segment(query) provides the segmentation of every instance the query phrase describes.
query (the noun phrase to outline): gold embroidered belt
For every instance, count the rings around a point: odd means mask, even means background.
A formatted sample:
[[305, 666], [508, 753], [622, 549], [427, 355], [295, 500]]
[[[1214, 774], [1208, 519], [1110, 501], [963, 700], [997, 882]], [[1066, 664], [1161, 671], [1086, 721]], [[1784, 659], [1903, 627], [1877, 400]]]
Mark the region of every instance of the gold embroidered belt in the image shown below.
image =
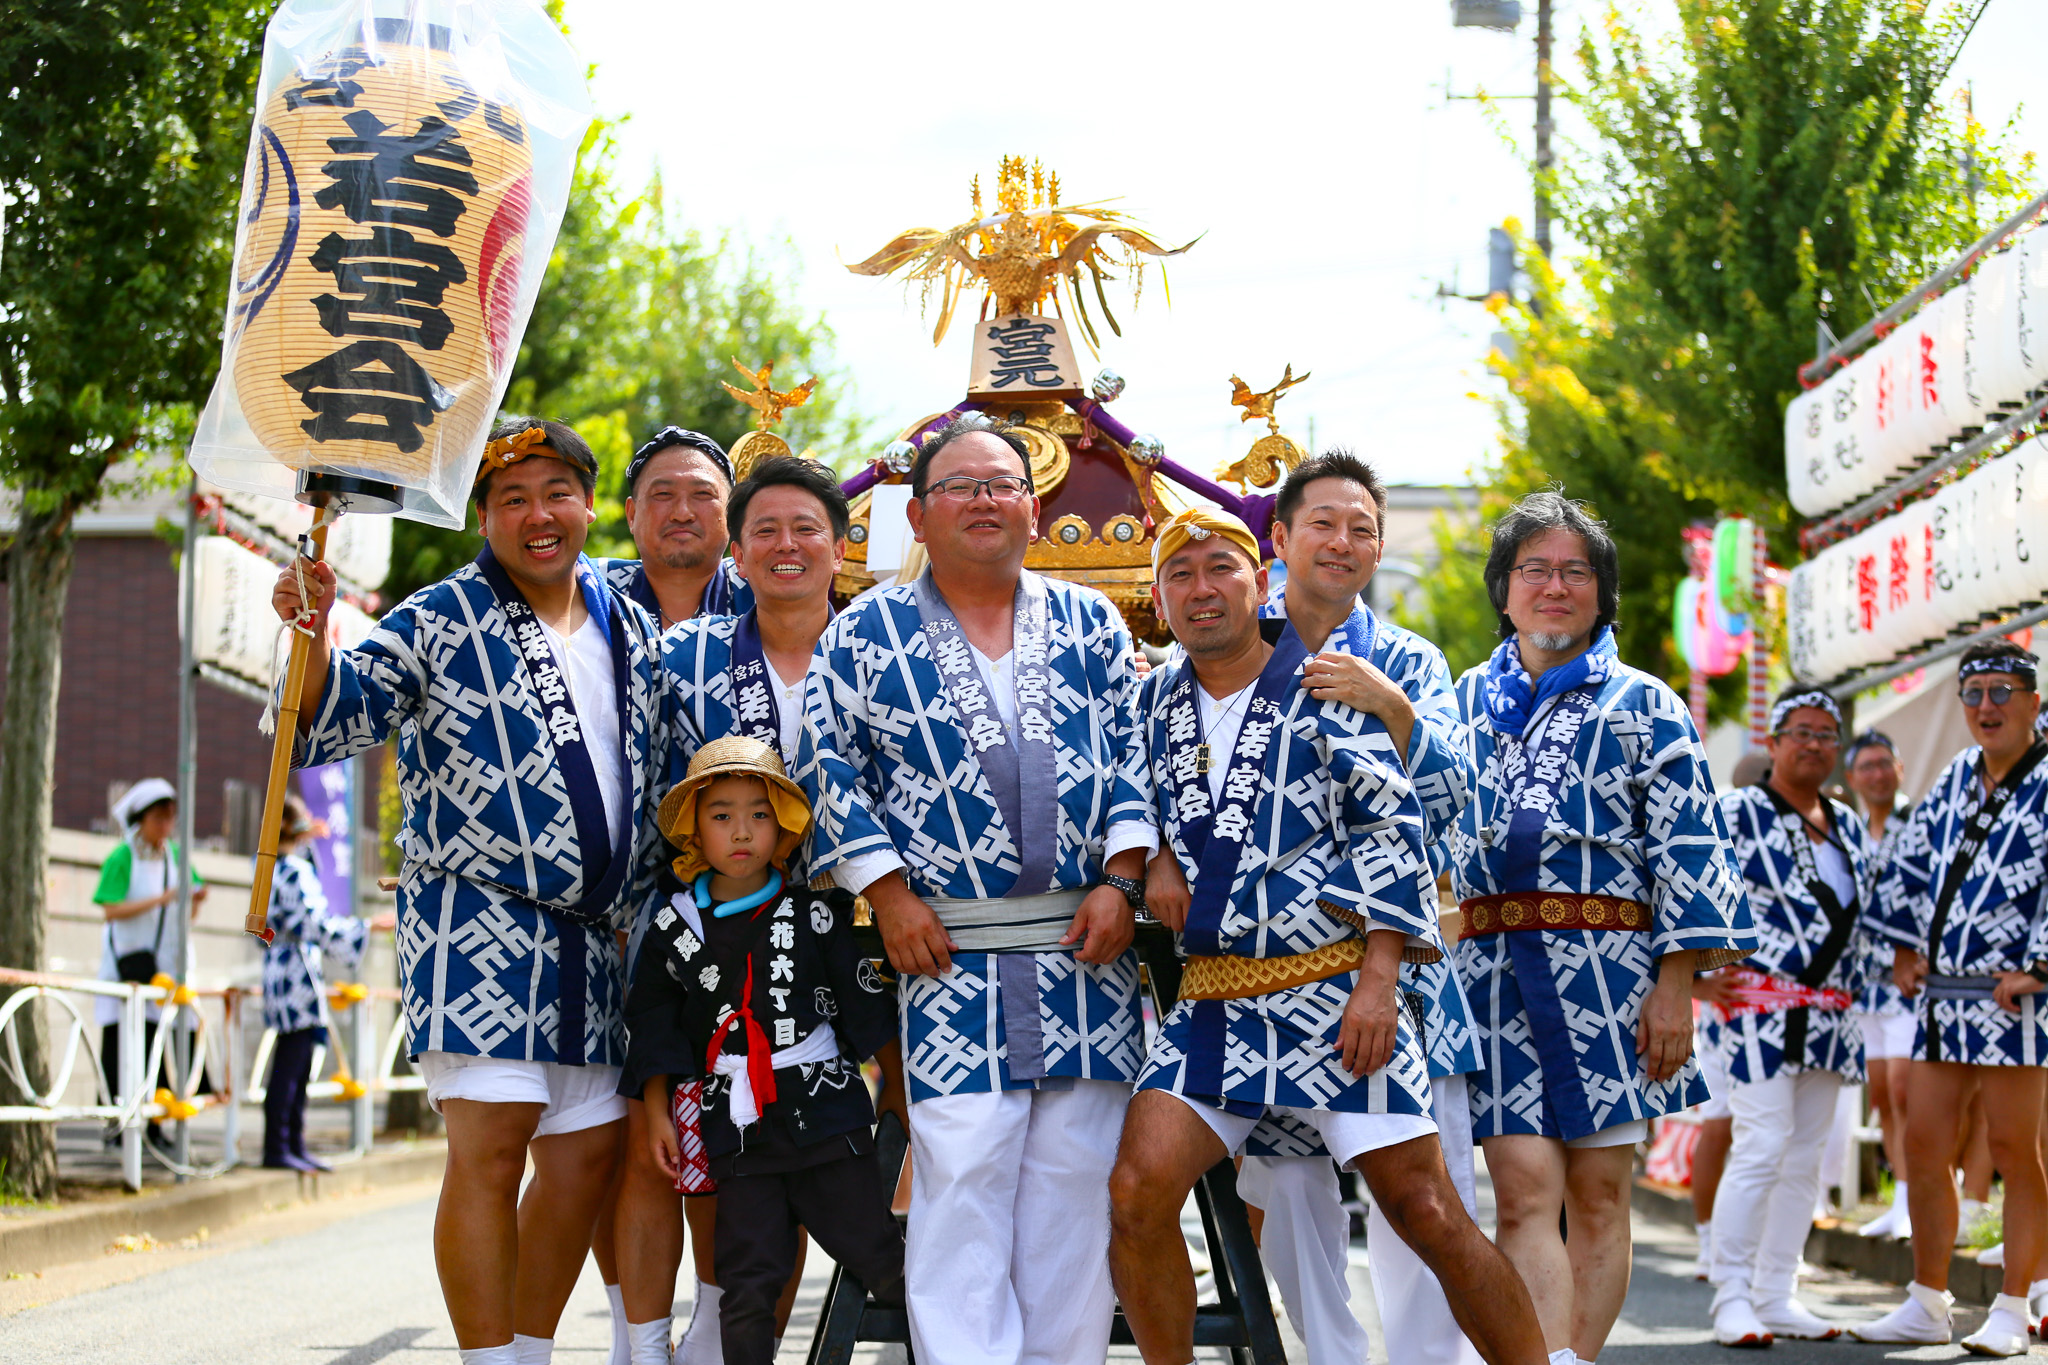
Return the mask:
[[1261, 996], [1360, 969], [1365, 961], [1365, 945], [1358, 939], [1348, 939], [1299, 954], [1278, 957], [1256, 958], [1232, 955], [1188, 957], [1178, 993], [1181, 1000], [1228, 1000]]
[[1461, 939], [1505, 931], [1549, 930], [1558, 931], [1586, 929], [1645, 932], [1652, 927], [1651, 907], [1643, 903], [1622, 898], [1559, 892], [1494, 894], [1461, 901]]

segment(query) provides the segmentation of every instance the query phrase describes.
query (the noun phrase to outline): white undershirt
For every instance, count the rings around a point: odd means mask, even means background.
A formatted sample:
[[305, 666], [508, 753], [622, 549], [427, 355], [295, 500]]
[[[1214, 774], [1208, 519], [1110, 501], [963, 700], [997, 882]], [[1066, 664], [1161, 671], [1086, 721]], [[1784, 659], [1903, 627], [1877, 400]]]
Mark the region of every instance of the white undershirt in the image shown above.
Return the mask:
[[786, 768], [794, 774], [802, 723], [804, 702], [803, 691], [807, 674], [801, 674], [792, 682], [785, 679], [763, 652], [763, 661], [767, 669], [769, 684], [776, 699], [779, 735], [778, 742]]
[[1220, 807], [1224, 781], [1250, 701], [1248, 694], [1257, 685], [1256, 680], [1238, 691], [1219, 698], [1212, 698], [1206, 689], [1198, 685], [1196, 689], [1202, 741], [1210, 747], [1211, 763], [1207, 778], [1213, 805]]
[[1015, 680], [1012, 668], [1014, 649], [999, 658], [991, 658], [970, 644], [970, 649], [984, 683], [999, 715], [1014, 742], [1017, 729], [1019, 712], [1015, 694]]
[[1823, 882], [1832, 890], [1843, 907], [1851, 905], [1856, 900], [1856, 889], [1852, 870], [1844, 853], [1833, 841], [1829, 840], [1813, 845], [1816, 858], [1816, 869]]
[[571, 703], [578, 715], [586, 750], [590, 755], [604, 803], [608, 829], [615, 846], [621, 835], [629, 806], [620, 743], [620, 721], [610, 646], [596, 623], [587, 616], [565, 643], [561, 635], [543, 622], [542, 627], [567, 677]]

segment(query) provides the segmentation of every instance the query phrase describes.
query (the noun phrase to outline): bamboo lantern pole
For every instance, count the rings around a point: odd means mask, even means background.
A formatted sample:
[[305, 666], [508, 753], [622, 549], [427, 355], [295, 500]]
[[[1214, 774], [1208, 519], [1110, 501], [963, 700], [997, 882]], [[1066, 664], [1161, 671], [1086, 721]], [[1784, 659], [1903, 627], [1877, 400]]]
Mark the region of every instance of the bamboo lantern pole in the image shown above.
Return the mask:
[[[275, 937], [266, 920], [280, 836], [281, 818], [295, 744], [301, 693], [312, 645], [311, 620], [314, 614], [310, 603], [302, 602], [302, 613], [291, 629], [291, 645], [284, 684], [278, 707], [271, 761], [265, 797], [249, 908], [244, 930], [267, 944]], [[308, 538], [301, 539], [301, 557], [311, 564], [322, 562], [334, 513], [323, 508]], [[317, 595], [317, 581], [308, 583]]]

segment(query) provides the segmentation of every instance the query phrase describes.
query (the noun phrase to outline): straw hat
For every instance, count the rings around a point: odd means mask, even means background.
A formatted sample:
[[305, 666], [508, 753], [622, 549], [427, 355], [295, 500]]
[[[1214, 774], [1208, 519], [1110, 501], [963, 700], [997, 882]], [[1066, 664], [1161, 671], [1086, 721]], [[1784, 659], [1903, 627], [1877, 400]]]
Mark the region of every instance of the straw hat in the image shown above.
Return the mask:
[[665, 795], [657, 811], [657, 824], [666, 839], [682, 853], [671, 863], [677, 876], [687, 883], [708, 867], [696, 834], [697, 799], [700, 792], [718, 777], [738, 775], [760, 778], [764, 783], [781, 832], [771, 862], [776, 868], [784, 868], [811, 825], [810, 805], [801, 788], [789, 778], [778, 751], [762, 741], [742, 736], [729, 736], [707, 743], [692, 759], [685, 778]]

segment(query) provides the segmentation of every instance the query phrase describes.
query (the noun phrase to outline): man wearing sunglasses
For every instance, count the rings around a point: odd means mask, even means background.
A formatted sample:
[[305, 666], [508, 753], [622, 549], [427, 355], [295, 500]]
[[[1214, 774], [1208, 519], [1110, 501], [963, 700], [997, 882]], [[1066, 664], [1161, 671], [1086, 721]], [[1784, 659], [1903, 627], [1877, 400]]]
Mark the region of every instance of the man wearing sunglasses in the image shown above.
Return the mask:
[[1023, 570], [1038, 515], [1025, 445], [1006, 426], [975, 413], [954, 420], [926, 440], [911, 472], [910, 528], [930, 554], [927, 572], [864, 598], [827, 626], [809, 677], [798, 775], [817, 812], [809, 867], [866, 896], [898, 974], [914, 1173], [905, 1271], [913, 1352], [924, 1363], [1103, 1360], [1115, 1307], [1108, 1269], [1110, 1168], [1141, 1055], [1133, 913], [1151, 835], [1150, 801], [1120, 770], [1136, 740], [1132, 643], [1119, 614], [1101, 593]]
[[1959, 697], [1974, 743], [1949, 764], [1910, 818], [1875, 929], [1894, 944], [1896, 984], [1920, 1013], [1908, 1079], [1906, 1151], [1915, 1271], [1905, 1304], [1852, 1334], [1870, 1342], [1947, 1344], [1951, 1336], [1947, 1275], [1959, 1215], [1951, 1163], [1970, 1084], [1981, 1087], [1993, 1160], [2005, 1181], [2003, 1287], [1981, 1329], [1963, 1343], [1978, 1355], [2023, 1355], [2048, 1305], [2048, 1282], [2036, 1281], [2048, 1228], [2048, 1185], [2038, 1148], [2048, 1057], [2048, 1015], [2039, 994], [2048, 978], [2048, 917], [2043, 914], [2044, 862], [2048, 849], [2048, 748], [2034, 730], [2041, 707], [2035, 656], [2002, 637], [1969, 647], [1958, 664]]
[[733, 467], [723, 447], [708, 435], [671, 425], [658, 432], [636, 451], [626, 474], [626, 517], [640, 560], [597, 560], [612, 585], [645, 608], [662, 629], [700, 615], [742, 615], [753, 606], [753, 591], [725, 556], [727, 542], [726, 507], [735, 483]]
[[1806, 1309], [1794, 1296], [1798, 1266], [1821, 1179], [1821, 1164], [1842, 1083], [1862, 1079], [1861, 1031], [1850, 1017], [1868, 955], [1859, 919], [1871, 906], [1876, 864], [1869, 835], [1847, 807], [1821, 794], [1841, 748], [1841, 711], [1829, 693], [1796, 685], [1780, 696], [1770, 714], [1770, 773], [1766, 783], [1728, 791], [1720, 799], [1761, 941], [1755, 951], [1729, 972], [1720, 1013], [1734, 1137], [1713, 1205], [1712, 1269], [1714, 1339], [1728, 1346], [1767, 1346], [1775, 1336], [1826, 1341], [1842, 1330]]

